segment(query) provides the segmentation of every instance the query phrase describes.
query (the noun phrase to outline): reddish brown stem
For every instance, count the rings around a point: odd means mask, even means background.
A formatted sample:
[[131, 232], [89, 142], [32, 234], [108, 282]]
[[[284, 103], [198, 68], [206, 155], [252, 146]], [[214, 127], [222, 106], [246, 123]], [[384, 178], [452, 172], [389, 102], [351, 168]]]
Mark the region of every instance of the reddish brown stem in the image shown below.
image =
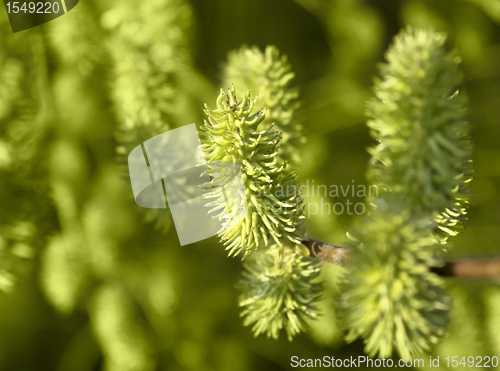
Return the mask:
[[[487, 258], [472, 258], [445, 262], [444, 266], [439, 268], [433, 268], [432, 271], [439, 275], [444, 277], [467, 278], [485, 279], [500, 278], [500, 255]], [[332, 245], [311, 239], [302, 241], [302, 244], [308, 248], [310, 252], [310, 256], [322, 261], [343, 267], [347, 267], [351, 260], [351, 249]]]
[[434, 272], [441, 276], [447, 277], [468, 278], [500, 278], [500, 257], [496, 256], [497, 257], [483, 258], [474, 258], [451, 261], [447, 261], [443, 267], [433, 269]]

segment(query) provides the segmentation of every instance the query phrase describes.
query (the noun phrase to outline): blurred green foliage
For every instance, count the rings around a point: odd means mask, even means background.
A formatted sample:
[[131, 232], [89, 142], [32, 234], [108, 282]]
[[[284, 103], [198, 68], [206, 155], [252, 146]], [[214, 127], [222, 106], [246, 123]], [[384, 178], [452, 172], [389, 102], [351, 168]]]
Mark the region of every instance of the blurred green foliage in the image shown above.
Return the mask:
[[[158, 133], [126, 130], [152, 122], [160, 131], [202, 120], [202, 102], [213, 102], [224, 78], [222, 70], [228, 52], [246, 44], [261, 48], [273, 44], [287, 57], [296, 75], [291, 84], [301, 90], [303, 137], [298, 171], [301, 183], [336, 185], [364, 184], [368, 158], [367, 147], [372, 145], [364, 114], [377, 66], [393, 35], [408, 23], [448, 33], [450, 47], [456, 47], [463, 58], [464, 86], [470, 98], [468, 117], [474, 128], [476, 174], [467, 229], [453, 240], [453, 257], [499, 253], [500, 236], [500, 107], [500, 11], [496, 0], [296, 0], [192, 0], [144, 1], [82, 0], [70, 13], [38, 27], [12, 35], [5, 12], [0, 12], [0, 289], [12, 293], [0, 296], [0, 370], [8, 370], [252, 370], [290, 370], [290, 357], [319, 358], [329, 354], [340, 358], [364, 354], [361, 340], [345, 346], [336, 316], [339, 268], [324, 265], [321, 273], [326, 289], [320, 307], [323, 315], [311, 323], [311, 332], [292, 341], [255, 338], [241, 323], [234, 285], [241, 277], [241, 263], [228, 257], [216, 237], [181, 249], [167, 211], [148, 214], [134, 204], [123, 163], [125, 151], [115, 151]], [[432, 351], [433, 356], [499, 355], [499, 286], [492, 282], [447, 281], [446, 291], [453, 301], [448, 334]], [[308, 217], [309, 235], [339, 245], [350, 244], [345, 235], [356, 215], [319, 214]], [[349, 196], [338, 196], [328, 201], [344, 203]], [[306, 202], [320, 202], [317, 195], [307, 195]], [[160, 229], [150, 220], [160, 221]]]

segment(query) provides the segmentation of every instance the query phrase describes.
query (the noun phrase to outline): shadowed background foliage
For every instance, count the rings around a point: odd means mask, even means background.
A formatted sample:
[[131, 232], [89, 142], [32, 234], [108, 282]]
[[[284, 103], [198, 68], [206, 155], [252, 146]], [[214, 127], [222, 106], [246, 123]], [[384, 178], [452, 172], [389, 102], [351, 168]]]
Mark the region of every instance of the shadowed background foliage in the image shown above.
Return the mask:
[[[0, 370], [237, 370], [289, 370], [291, 357], [318, 358], [329, 355], [341, 358], [363, 354], [362, 340], [346, 345], [335, 314], [338, 268], [325, 265], [321, 272], [326, 288], [321, 305], [322, 316], [311, 324], [311, 332], [297, 336], [291, 344], [282, 333], [278, 341], [252, 335], [250, 329], [242, 326], [234, 285], [242, 275], [240, 259], [229, 259], [216, 237], [180, 248], [169, 211], [146, 211], [135, 206], [126, 177], [125, 157], [138, 143], [169, 129], [202, 120], [203, 102], [213, 105], [224, 78], [222, 71], [228, 53], [244, 44], [262, 49], [273, 44], [287, 57], [296, 75], [292, 84], [300, 89], [302, 138], [293, 157], [301, 158], [296, 168], [301, 183], [335, 185], [366, 184], [367, 147], [372, 145], [365, 117], [366, 101], [371, 97], [372, 79], [392, 37], [405, 25], [411, 24], [448, 32], [450, 47], [456, 47], [461, 55], [475, 146], [476, 175], [466, 231], [452, 240], [451, 257], [498, 254], [500, 242], [500, 125], [500, 8], [495, 0], [398, 1], [324, 0], [178, 0], [139, 2], [128, 0], [81, 1], [69, 14], [41, 26], [12, 35], [6, 14], [0, 11], [0, 300]], [[496, 282], [447, 281], [447, 293], [454, 299], [448, 334], [434, 350], [432, 356], [500, 355], [500, 289]], [[354, 221], [355, 215], [316, 214], [308, 218], [310, 236], [340, 245], [349, 243], [345, 234]], [[339, 195], [329, 202], [364, 202], [362, 198]], [[309, 194], [305, 202], [322, 202]]]

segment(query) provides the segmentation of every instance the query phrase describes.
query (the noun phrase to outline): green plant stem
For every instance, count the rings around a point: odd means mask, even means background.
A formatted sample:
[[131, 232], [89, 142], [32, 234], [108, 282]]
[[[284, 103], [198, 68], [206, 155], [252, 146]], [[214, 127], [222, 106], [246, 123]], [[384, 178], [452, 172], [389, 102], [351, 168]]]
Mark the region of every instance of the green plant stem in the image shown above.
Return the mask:
[[[466, 258], [458, 260], [446, 261], [442, 267], [433, 268], [432, 271], [442, 277], [467, 278], [479, 279], [500, 278], [500, 256], [497, 255], [486, 258]], [[351, 249], [328, 244], [323, 242], [312, 239], [302, 241], [302, 243], [310, 252], [310, 256], [324, 262], [334, 264], [341, 267], [348, 268], [351, 262]]]

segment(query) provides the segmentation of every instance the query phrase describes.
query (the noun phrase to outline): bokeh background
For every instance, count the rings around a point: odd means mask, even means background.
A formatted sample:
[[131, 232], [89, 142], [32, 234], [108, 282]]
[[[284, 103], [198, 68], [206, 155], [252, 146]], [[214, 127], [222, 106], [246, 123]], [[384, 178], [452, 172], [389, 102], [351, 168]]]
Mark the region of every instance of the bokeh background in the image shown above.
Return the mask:
[[[453, 239], [449, 257], [481, 256], [500, 252], [500, 2], [496, 0], [295, 0], [152, 0], [139, 3], [131, 0], [82, 0], [69, 14], [40, 26], [13, 35], [5, 11], [0, 12], [0, 370], [56, 370], [60, 371], [121, 370], [291, 370], [290, 357], [320, 358], [326, 355], [344, 358], [363, 354], [363, 343], [344, 344], [335, 312], [336, 279], [340, 268], [325, 266], [321, 274], [325, 284], [321, 318], [311, 324], [311, 330], [288, 343], [284, 335], [278, 340], [256, 337], [240, 323], [236, 284], [242, 271], [239, 259], [227, 258], [216, 237], [180, 248], [169, 212], [148, 212], [137, 207], [131, 197], [117, 132], [134, 117], [141, 117], [159, 132], [194, 122], [201, 124], [203, 102], [213, 106], [221, 84], [223, 64], [229, 51], [245, 45], [275, 45], [288, 58], [296, 75], [294, 85], [300, 88], [302, 105], [300, 114], [304, 140], [300, 149], [301, 163], [296, 169], [301, 183], [335, 185], [366, 184], [367, 147], [373, 144], [365, 123], [365, 105], [371, 94], [372, 80], [393, 36], [408, 23], [448, 33], [450, 48], [457, 48], [463, 58], [464, 88], [470, 98], [468, 116], [473, 126], [476, 178], [472, 185], [474, 193], [465, 232]], [[447, 335], [430, 356], [500, 356], [500, 289], [498, 282], [449, 279], [446, 289], [455, 302]], [[313, 214], [307, 222], [310, 236], [338, 245], [347, 244], [346, 234], [357, 215]], [[349, 196], [329, 199], [344, 204]], [[313, 196], [305, 201], [318, 202]]]

